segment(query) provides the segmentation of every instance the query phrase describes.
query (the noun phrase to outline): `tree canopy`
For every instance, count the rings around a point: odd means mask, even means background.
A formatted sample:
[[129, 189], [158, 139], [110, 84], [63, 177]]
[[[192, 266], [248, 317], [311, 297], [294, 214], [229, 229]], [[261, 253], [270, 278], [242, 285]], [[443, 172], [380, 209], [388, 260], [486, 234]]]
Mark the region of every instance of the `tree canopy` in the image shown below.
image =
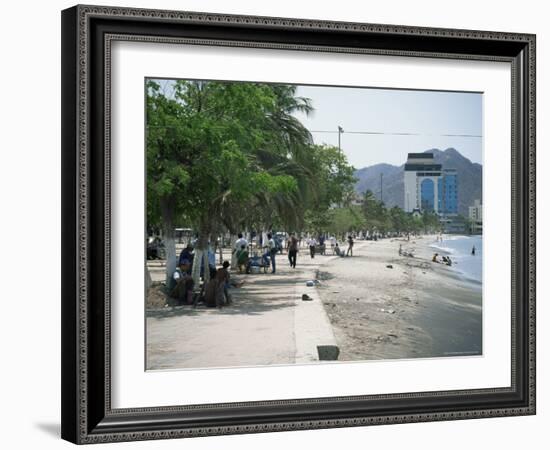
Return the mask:
[[332, 204], [342, 202], [354, 184], [353, 171], [344, 154], [334, 147], [314, 145], [310, 133], [295, 116], [296, 111], [308, 114], [314, 109], [309, 99], [297, 96], [295, 86], [254, 83], [179, 80], [170, 83], [171, 91], [168, 95], [158, 81], [148, 80], [147, 85], [147, 189], [148, 223], [161, 225], [169, 239], [176, 222], [189, 224], [199, 235], [198, 249], [204, 249], [211, 234], [223, 228], [233, 232], [247, 228], [266, 229], [275, 226], [288, 230], [303, 227], [306, 216], [320, 217]]

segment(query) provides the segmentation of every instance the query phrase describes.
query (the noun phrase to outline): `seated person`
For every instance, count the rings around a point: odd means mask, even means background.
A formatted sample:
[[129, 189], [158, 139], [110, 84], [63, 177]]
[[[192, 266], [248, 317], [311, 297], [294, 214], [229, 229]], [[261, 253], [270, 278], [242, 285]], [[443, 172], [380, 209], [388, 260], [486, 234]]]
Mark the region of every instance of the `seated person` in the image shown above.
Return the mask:
[[202, 300], [206, 306], [211, 307], [217, 306], [218, 290], [218, 284], [215, 278], [211, 278], [208, 282], [204, 283], [202, 290], [201, 296]]
[[229, 274], [228, 267], [230, 265], [228, 261], [224, 261], [223, 267], [217, 270], [216, 276], [203, 285], [203, 300], [206, 306], [211, 307], [221, 307], [231, 303], [231, 299], [227, 292], [227, 288], [229, 287]]
[[343, 252], [341, 250], [337, 242], [336, 241], [334, 249], [334, 253], [338, 256], [344, 256]]
[[228, 261], [224, 261], [222, 266], [223, 267], [217, 270], [215, 279], [217, 280], [219, 288], [222, 290], [225, 297], [225, 304], [231, 304], [231, 298], [227, 290], [230, 288], [230, 276], [228, 268], [229, 268], [230, 264]]
[[171, 297], [188, 304], [192, 303], [194, 283], [193, 279], [190, 274], [191, 266], [190, 262], [188, 260], [184, 259], [176, 269], [171, 280], [171, 286], [169, 286], [169, 295]]
[[438, 255], [439, 257], [438, 253], [434, 253], [433, 257], [432, 258], [432, 262], [439, 263], [440, 261], [438, 259]]

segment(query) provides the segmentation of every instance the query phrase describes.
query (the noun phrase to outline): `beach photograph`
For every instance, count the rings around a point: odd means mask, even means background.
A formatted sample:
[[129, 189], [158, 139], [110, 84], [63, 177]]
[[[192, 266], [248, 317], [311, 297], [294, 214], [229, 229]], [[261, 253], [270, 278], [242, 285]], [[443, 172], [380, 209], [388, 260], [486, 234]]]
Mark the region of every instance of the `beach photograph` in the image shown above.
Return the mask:
[[467, 92], [283, 84], [256, 82], [149, 78], [145, 79], [146, 203], [144, 261], [146, 370], [198, 369], [357, 362], [427, 358], [478, 357], [483, 355], [483, 93]]

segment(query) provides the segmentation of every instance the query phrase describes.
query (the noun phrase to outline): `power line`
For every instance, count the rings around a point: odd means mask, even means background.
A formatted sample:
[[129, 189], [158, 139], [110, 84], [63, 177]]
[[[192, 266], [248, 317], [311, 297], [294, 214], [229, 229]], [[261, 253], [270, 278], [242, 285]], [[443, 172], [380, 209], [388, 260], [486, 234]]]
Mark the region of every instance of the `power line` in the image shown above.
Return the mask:
[[[431, 136], [454, 137], [461, 137], [480, 138], [484, 137], [482, 135], [466, 134], [433, 134], [417, 133], [395, 132], [388, 132], [366, 131], [345, 131], [345, 134], [373, 135], [386, 135], [409, 136]], [[307, 130], [311, 133], [325, 133], [332, 134], [339, 133], [339, 131], [335, 130]]]
[[[466, 134], [436, 134], [418, 133], [396, 132], [388, 132], [366, 131], [353, 131], [333, 130], [307, 130], [311, 133], [342, 134], [372, 135], [383, 135], [406, 136], [428, 136], [432, 137], [436, 136], [445, 137], [454, 137], [477, 138], [482, 138], [484, 135]], [[146, 125], [147, 128], [179, 128], [181, 125]]]

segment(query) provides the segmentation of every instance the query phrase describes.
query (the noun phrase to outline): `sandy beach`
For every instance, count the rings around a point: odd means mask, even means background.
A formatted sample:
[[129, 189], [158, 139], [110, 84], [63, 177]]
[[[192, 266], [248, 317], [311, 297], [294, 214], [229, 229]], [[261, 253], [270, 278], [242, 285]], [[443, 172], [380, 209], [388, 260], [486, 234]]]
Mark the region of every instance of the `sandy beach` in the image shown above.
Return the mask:
[[[318, 291], [330, 320], [340, 351], [340, 361], [478, 355], [482, 354], [482, 292], [480, 283], [463, 277], [456, 268], [434, 263], [430, 260], [435, 250], [429, 246], [436, 240], [432, 235], [413, 239], [390, 239], [375, 241], [359, 241], [354, 248], [354, 256], [329, 261], [318, 270], [317, 277], [320, 281]], [[415, 257], [399, 256], [398, 250], [401, 243], [403, 250], [414, 250]]]

